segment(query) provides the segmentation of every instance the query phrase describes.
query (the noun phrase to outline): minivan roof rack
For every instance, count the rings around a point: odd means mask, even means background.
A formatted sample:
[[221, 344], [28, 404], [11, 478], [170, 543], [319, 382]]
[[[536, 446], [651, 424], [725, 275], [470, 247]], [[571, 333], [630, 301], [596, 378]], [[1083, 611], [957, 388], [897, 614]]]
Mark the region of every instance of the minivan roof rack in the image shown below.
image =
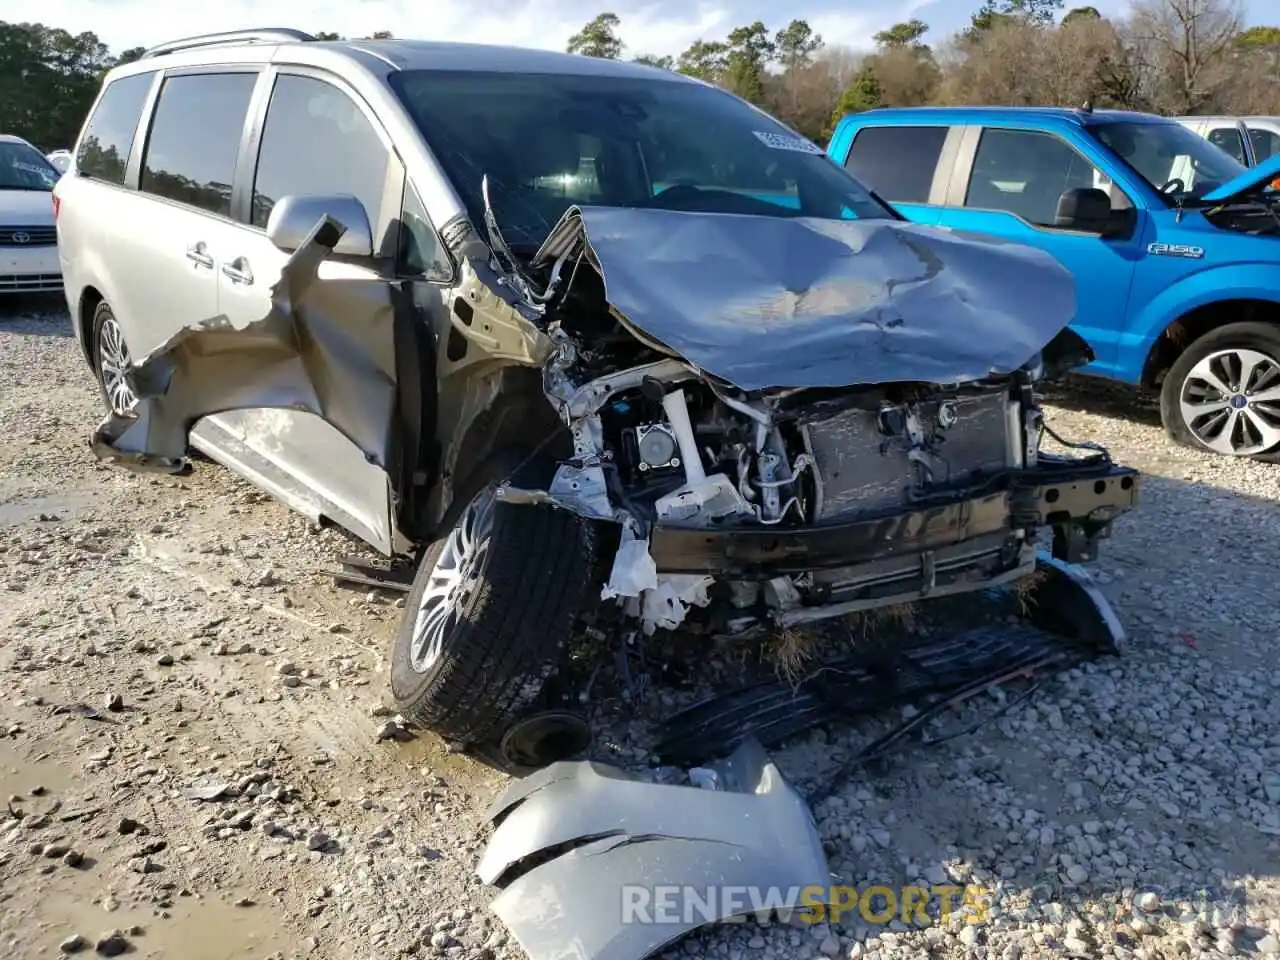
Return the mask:
[[316, 37], [303, 31], [289, 28], [266, 28], [264, 29], [232, 31], [206, 34], [174, 40], [157, 45], [148, 49], [142, 54], [140, 59], [150, 58], [184, 50], [229, 43], [262, 43], [305, 42], [316, 41]]

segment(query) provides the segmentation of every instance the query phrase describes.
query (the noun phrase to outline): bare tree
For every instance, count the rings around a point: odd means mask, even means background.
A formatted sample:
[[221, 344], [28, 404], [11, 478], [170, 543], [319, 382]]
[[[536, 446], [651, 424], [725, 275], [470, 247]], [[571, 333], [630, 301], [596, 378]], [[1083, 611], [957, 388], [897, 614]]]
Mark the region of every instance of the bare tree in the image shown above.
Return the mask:
[[945, 102], [1077, 107], [1087, 102], [1100, 106], [1137, 108], [1143, 105], [1128, 51], [1114, 25], [1103, 18], [1075, 17], [1059, 26], [1044, 26], [1025, 21], [1004, 21], [952, 45], [945, 52], [941, 97]]
[[769, 77], [766, 92], [766, 106], [770, 112], [801, 133], [818, 142], [825, 142], [833, 105], [841, 93], [836, 65], [826, 59], [816, 59], [810, 63]]
[[822, 66], [829, 71], [838, 90], [842, 91], [853, 79], [862, 67], [866, 54], [842, 45], [828, 44], [815, 56], [815, 63]]
[[1220, 93], [1230, 84], [1231, 58], [1244, 19], [1239, 0], [1138, 0], [1132, 9], [1128, 24], [1135, 55], [1144, 68], [1153, 73], [1151, 86], [1158, 106], [1177, 114], [1197, 113], [1220, 106]]
[[935, 99], [942, 77], [931, 50], [927, 47], [894, 46], [884, 49], [873, 55], [874, 67], [884, 104], [891, 106], [920, 106], [929, 104]]

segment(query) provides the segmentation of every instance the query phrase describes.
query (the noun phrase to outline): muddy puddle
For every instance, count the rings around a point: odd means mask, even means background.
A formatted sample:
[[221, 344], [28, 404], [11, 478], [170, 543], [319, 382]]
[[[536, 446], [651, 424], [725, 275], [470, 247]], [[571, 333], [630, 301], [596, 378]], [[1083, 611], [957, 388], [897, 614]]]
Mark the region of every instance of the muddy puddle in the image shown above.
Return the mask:
[[0, 528], [10, 527], [34, 520], [45, 519], [67, 520], [75, 518], [93, 507], [93, 498], [85, 494], [61, 494], [42, 497], [25, 498], [6, 503], [0, 503]]
[[[279, 950], [289, 955], [298, 947], [297, 938], [278, 922], [272, 904], [234, 905], [250, 891], [225, 890], [219, 899], [177, 896], [163, 917], [150, 907], [116, 907], [110, 881], [96, 855], [101, 827], [77, 821], [63, 822], [63, 817], [96, 805], [95, 798], [68, 768], [26, 747], [0, 740], [0, 798], [8, 799], [10, 806], [30, 816], [52, 810], [50, 827], [40, 833], [40, 840], [60, 840], [82, 851], [86, 859], [79, 869], [38, 862], [22, 879], [30, 898], [20, 914], [15, 914], [0, 889], [0, 930], [4, 930], [14, 957], [59, 956], [59, 944], [78, 933], [91, 943], [118, 929], [133, 946], [129, 958], [174, 958], [178, 960], [258, 960]], [[25, 843], [36, 836], [20, 832], [18, 843]]]
[[33, 791], [38, 791], [47, 796], [57, 796], [74, 787], [70, 769], [37, 752], [30, 757], [11, 742], [0, 740], [0, 799], [17, 796], [25, 800], [31, 797]]
[[167, 918], [161, 918], [146, 910], [118, 909], [107, 913], [100, 904], [84, 899], [74, 890], [54, 890], [44, 896], [25, 926], [39, 931], [35, 938], [28, 938], [31, 948], [49, 945], [46, 954], [58, 955], [57, 945], [76, 932], [92, 941], [118, 929], [133, 947], [126, 956], [132, 960], [151, 958], [170, 960], [261, 960], [266, 956], [282, 950], [287, 955], [299, 946], [297, 938], [273, 922], [270, 906], [236, 907], [233, 902], [184, 898], [176, 901]]

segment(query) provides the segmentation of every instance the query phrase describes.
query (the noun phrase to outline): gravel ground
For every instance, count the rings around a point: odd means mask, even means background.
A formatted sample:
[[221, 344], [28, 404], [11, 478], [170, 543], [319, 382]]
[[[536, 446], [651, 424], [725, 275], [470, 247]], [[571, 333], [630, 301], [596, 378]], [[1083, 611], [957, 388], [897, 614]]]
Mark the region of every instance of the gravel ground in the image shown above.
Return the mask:
[[[450, 753], [432, 737], [381, 741], [384, 654], [400, 611], [388, 597], [337, 587], [318, 571], [354, 548], [341, 534], [317, 530], [215, 465], [203, 463], [187, 478], [140, 477], [94, 462], [85, 442], [100, 408], [65, 315], [56, 305], [28, 303], [0, 313], [0, 777], [11, 815], [0, 829], [0, 937], [7, 957], [23, 958], [77, 951], [206, 960], [234, 957], [384, 958], [398, 956], [517, 958], [472, 871], [485, 837], [480, 815], [504, 778]], [[1280, 467], [1206, 457], [1165, 443], [1150, 403], [1122, 390], [1088, 383], [1053, 396], [1050, 417], [1059, 434], [1106, 443], [1117, 459], [1145, 471], [1143, 506], [1120, 521], [1094, 570], [1131, 635], [1123, 656], [1072, 670], [973, 735], [933, 750], [907, 751], [860, 775], [815, 809], [833, 870], [856, 887], [971, 883], [991, 892], [986, 924], [870, 925], [852, 911], [831, 927], [749, 923], [711, 928], [676, 945], [667, 956], [909, 958], [931, 956], [1205, 957], [1280, 953], [1280, 744], [1274, 571], [1280, 564]], [[794, 743], [777, 755], [785, 773], [801, 785], [884, 726], [883, 719]], [[991, 709], [996, 700], [967, 707], [947, 728]]]

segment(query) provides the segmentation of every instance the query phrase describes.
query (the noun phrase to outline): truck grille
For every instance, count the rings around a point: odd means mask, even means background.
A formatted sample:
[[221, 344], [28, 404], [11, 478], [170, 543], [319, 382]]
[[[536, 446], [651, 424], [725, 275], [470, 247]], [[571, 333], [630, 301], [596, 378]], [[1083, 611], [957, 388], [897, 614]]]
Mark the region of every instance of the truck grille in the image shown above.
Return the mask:
[[[909, 506], [919, 467], [909, 458], [909, 446], [904, 439], [886, 437], [880, 430], [877, 412], [853, 409], [806, 424], [805, 431], [821, 482], [821, 493], [815, 514], [815, 523], [854, 519], [858, 516]], [[936, 463], [933, 490], [970, 485], [981, 475], [1007, 469], [1020, 446], [1010, 434], [1010, 402], [1004, 390], [982, 394], [947, 398], [956, 420], [944, 430], [938, 426], [940, 403], [933, 400], [916, 406], [926, 434], [938, 428], [944, 439], [933, 447]]]
[[35, 247], [56, 245], [56, 228], [51, 226], [0, 226], [0, 246], [7, 247]]

